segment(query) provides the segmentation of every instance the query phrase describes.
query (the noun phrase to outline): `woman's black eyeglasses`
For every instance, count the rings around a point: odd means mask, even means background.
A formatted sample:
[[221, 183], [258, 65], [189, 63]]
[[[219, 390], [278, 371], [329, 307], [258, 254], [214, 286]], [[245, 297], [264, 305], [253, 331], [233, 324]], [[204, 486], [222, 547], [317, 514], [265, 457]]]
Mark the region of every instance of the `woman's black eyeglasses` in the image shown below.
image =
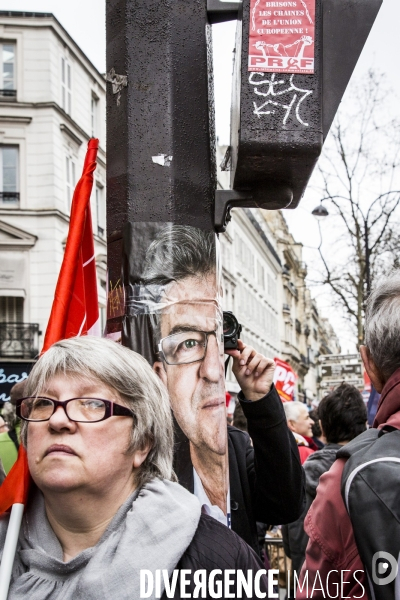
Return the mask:
[[96, 398], [75, 398], [63, 401], [59, 401], [44, 397], [28, 397], [17, 400], [16, 407], [17, 416], [26, 421], [34, 421], [39, 422], [49, 420], [59, 406], [63, 408], [69, 420], [76, 422], [98, 422], [109, 418], [113, 416], [125, 416], [134, 417], [134, 413], [129, 409], [125, 407], [108, 400]]

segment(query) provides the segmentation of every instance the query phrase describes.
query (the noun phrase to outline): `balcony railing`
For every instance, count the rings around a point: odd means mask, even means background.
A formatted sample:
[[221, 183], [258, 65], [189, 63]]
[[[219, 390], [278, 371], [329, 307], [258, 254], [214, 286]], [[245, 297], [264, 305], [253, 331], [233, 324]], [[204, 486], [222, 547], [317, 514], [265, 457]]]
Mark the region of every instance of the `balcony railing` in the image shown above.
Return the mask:
[[38, 338], [41, 333], [37, 323], [0, 323], [0, 358], [33, 358], [37, 356], [39, 347]]
[[17, 92], [17, 90], [11, 89], [0, 89], [0, 100], [5, 100], [10, 101], [16, 100]]
[[302, 354], [300, 354], [300, 358], [302, 363], [305, 365], [309, 365], [310, 363], [309, 357]]
[[20, 196], [20, 192], [7, 192], [3, 191], [1, 192], [0, 193], [0, 201], [5, 204], [15, 204], [19, 203]]

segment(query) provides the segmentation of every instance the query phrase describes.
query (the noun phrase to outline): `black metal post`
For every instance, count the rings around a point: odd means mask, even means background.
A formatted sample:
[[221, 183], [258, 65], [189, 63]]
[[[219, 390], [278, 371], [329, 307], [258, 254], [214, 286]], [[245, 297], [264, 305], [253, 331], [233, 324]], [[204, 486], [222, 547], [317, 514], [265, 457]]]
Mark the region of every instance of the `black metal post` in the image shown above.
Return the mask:
[[207, 230], [214, 229], [214, 198], [216, 186], [214, 117], [213, 110], [211, 42], [206, 0], [181, 0], [177, 2], [153, 0], [107, 0], [106, 12], [107, 24], [107, 187], [107, 231], [110, 290], [115, 292], [113, 317], [118, 319], [118, 304], [122, 296], [120, 284], [123, 227], [128, 222], [170, 222], [183, 225], [191, 225]]

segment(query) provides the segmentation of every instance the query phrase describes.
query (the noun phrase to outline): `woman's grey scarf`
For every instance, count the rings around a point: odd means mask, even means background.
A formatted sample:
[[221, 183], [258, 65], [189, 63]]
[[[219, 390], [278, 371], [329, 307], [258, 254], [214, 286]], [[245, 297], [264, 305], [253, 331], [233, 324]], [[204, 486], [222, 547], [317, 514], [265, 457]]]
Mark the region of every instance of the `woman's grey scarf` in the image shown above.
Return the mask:
[[[200, 507], [197, 498], [178, 484], [164, 480], [154, 479], [131, 497], [118, 511], [97, 545], [84, 551], [68, 562], [64, 563], [62, 549], [46, 517], [43, 496], [38, 492], [29, 507], [24, 517], [8, 600], [97, 600], [101, 599], [132, 600], [140, 598], [140, 569], [146, 569], [154, 572], [158, 569], [167, 569], [169, 577], [194, 536], [200, 517]], [[8, 518], [0, 519], [0, 556], [3, 549]], [[161, 593], [165, 589], [162, 580]], [[155, 591], [150, 598], [155, 598]]]

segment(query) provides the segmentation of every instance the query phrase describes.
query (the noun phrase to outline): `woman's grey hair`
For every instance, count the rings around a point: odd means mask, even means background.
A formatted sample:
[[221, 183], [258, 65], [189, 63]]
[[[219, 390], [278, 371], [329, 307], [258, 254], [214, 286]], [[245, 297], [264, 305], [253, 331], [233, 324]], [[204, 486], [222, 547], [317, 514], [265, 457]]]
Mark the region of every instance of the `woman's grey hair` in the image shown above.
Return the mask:
[[[176, 479], [172, 469], [173, 451], [173, 423], [167, 390], [143, 357], [129, 349], [108, 339], [85, 336], [66, 339], [54, 344], [40, 358], [30, 373], [26, 387], [26, 396], [32, 396], [45, 393], [47, 382], [53, 377], [60, 374], [83, 380], [99, 381], [117, 392], [124, 404], [132, 410], [135, 416], [133, 420], [131, 441], [127, 451], [131, 453], [143, 449], [150, 443], [151, 449], [136, 478], [136, 485], [141, 486], [155, 477], [172, 480]], [[23, 442], [26, 446], [28, 423], [24, 421], [21, 433]]]
[[292, 421], [297, 422], [297, 421], [301, 415], [302, 411], [307, 408], [305, 404], [301, 402], [297, 401], [291, 401], [289, 402], [284, 402], [283, 405], [287, 421]]
[[400, 270], [394, 270], [393, 272], [378, 281], [367, 300], [365, 320], [365, 342], [370, 352], [374, 362], [383, 375], [387, 380], [400, 366]]

